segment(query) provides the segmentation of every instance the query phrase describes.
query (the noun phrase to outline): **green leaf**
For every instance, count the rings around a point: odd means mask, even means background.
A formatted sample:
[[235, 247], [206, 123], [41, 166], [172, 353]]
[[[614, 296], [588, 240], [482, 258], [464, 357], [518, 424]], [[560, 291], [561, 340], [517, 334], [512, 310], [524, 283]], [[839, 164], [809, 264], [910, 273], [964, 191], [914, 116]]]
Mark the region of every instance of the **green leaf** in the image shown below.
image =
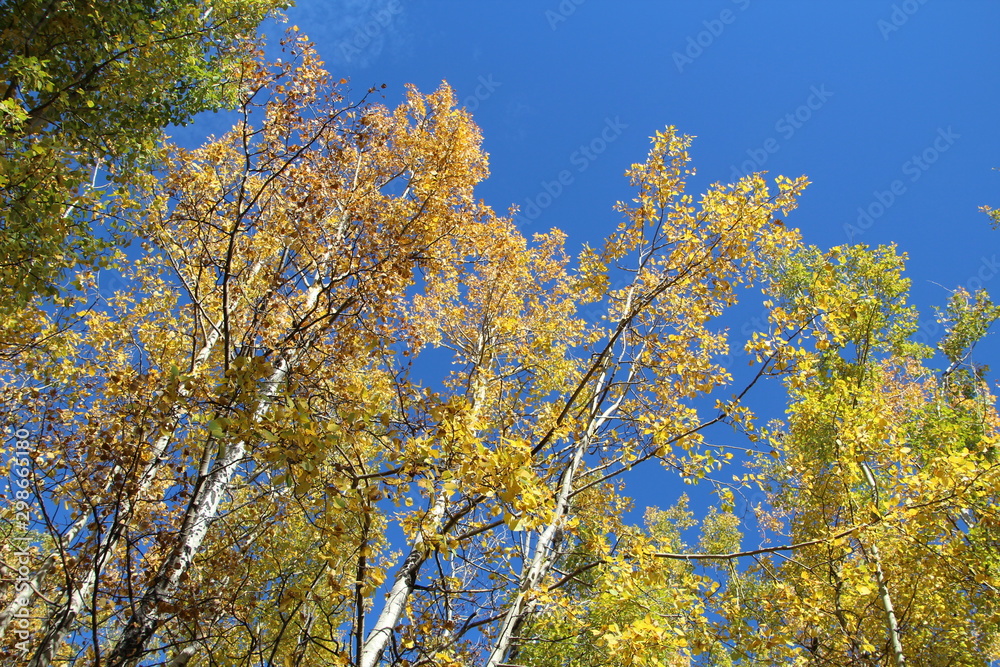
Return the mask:
[[212, 436], [219, 438], [224, 437], [224, 432], [220, 423], [216, 420], [211, 420], [206, 424], [206, 428]]

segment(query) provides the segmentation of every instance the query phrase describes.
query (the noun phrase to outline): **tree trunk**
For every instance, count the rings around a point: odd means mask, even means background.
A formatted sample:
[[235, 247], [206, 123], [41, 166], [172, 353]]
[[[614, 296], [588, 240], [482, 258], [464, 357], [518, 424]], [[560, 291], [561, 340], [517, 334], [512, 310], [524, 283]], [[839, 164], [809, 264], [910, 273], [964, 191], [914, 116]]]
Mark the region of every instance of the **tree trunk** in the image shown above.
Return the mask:
[[[124, 633], [112, 650], [107, 662], [108, 667], [121, 667], [135, 663], [142, 655], [149, 640], [158, 629], [163, 619], [160, 607], [174, 596], [182, 577], [190, 567], [203, 542], [233, 475], [246, 452], [246, 441], [239, 441], [230, 445], [208, 473], [196, 485], [196, 490], [178, 537], [178, 542], [171, 554], [163, 563], [144, 593], [126, 625]], [[265, 398], [272, 398], [287, 376], [291, 360], [281, 359], [268, 381]], [[255, 421], [260, 419], [268, 406], [265, 399], [254, 416]]]
[[[51, 613], [46, 621], [45, 632], [39, 645], [27, 667], [48, 667], [51, 663], [54, 653], [72, 630], [87, 601], [91, 598], [105, 560], [113, 552], [133, 511], [133, 499], [125, 498], [115, 521], [96, 546], [94, 563], [82, 581], [71, 591], [65, 604]], [[179, 421], [186, 414], [186, 409], [175, 409], [171, 426], [154, 441], [149, 461], [140, 476], [136, 492], [140, 497], [153, 480], [157, 471], [163, 463], [163, 456]], [[192, 362], [192, 368], [195, 373], [202, 368], [220, 338], [220, 332], [213, 329]], [[39, 582], [55, 565], [56, 557], [54, 553], [49, 555], [33, 576]], [[87, 523], [89, 517], [83, 514], [69, 531], [66, 541], [67, 545], [83, 525]], [[182, 388], [178, 393], [178, 402], [189, 394]], [[116, 466], [112, 475], [125, 472]]]
[[[555, 538], [568, 514], [575, 480], [582, 464], [584, 454], [590, 448], [594, 436], [605, 422], [616, 413], [624, 398], [624, 394], [602, 412], [600, 404], [613, 374], [612, 370], [606, 370], [600, 375], [596, 384], [589, 422], [584, 435], [574, 449], [572, 457], [561, 475], [556, 496], [556, 506], [551, 520], [538, 537], [535, 543], [530, 563], [526, 569], [522, 569], [518, 590], [501, 624], [499, 633], [495, 639], [485, 667], [499, 667], [510, 659], [512, 651], [516, 650], [515, 640], [518, 628], [522, 626], [533, 607], [530, 595], [552, 570], [558, 555], [554, 549]], [[633, 371], [629, 371], [627, 383], [633, 378]], [[609, 343], [609, 347], [615, 343], [613, 338]]]
[[592, 431], [589, 431], [574, 450], [572, 458], [561, 476], [556, 502], [556, 508], [552, 519], [539, 536], [535, 543], [530, 563], [526, 569], [522, 570], [518, 590], [501, 624], [499, 633], [494, 642], [486, 667], [497, 667], [506, 661], [509, 653], [515, 648], [516, 629], [522, 625], [532, 606], [530, 595], [548, 574], [555, 563], [557, 555], [554, 550], [555, 538], [566, 516], [575, 478], [581, 464], [583, 456], [589, 445]]
[[[374, 667], [381, 657], [401, 617], [408, 599], [414, 589], [419, 571], [428, 556], [422, 531], [416, 537], [396, 576], [380, 615], [365, 641], [357, 661], [358, 667]], [[431, 526], [436, 530], [444, 516], [447, 494], [441, 492], [437, 496], [429, 512], [431, 519]]]
[[[898, 624], [887, 583], [882, 567], [881, 559], [877, 545], [873, 542], [869, 547], [862, 550], [868, 559], [868, 553], [875, 569], [880, 601], [886, 616], [886, 625], [896, 667], [905, 667], [905, 657], [901, 642]], [[876, 507], [880, 505], [877, 483], [870, 467], [867, 463], [862, 462], [861, 467], [866, 480], [871, 490]]]
[[[243, 439], [230, 445], [209, 471], [204, 472], [199, 478], [179, 534], [177, 544], [147, 586], [124, 630], [123, 634], [113, 648], [107, 663], [107, 667], [123, 667], [134, 663], [142, 656], [148, 642], [161, 625], [163, 618], [159, 608], [174, 596], [182, 576], [186, 573], [200, 549], [238, 465], [245, 455], [247, 444]], [[263, 398], [251, 420], [257, 423], [268, 408], [269, 400], [274, 398], [301, 350], [291, 350], [286, 357], [279, 358], [263, 392]], [[308, 290], [302, 311], [308, 313], [314, 308], [324, 287], [318, 276]], [[331, 322], [344, 312], [354, 301], [348, 298], [329, 318]]]

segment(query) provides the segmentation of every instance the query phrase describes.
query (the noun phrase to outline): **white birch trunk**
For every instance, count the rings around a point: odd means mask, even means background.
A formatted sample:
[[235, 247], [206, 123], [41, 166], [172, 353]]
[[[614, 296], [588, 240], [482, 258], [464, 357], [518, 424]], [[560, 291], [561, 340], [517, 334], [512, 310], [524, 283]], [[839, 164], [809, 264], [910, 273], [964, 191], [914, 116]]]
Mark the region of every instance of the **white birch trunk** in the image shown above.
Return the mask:
[[[414, 590], [419, 570], [427, 556], [422, 531], [416, 537], [394, 580], [383, 607], [375, 624], [364, 642], [361, 653], [357, 659], [358, 667], [375, 667], [382, 655], [405, 609], [407, 600]], [[440, 492], [430, 510], [430, 524], [433, 531], [437, 529], [444, 515], [446, 503], [446, 494]]]
[[[172, 598], [178, 587], [182, 576], [189, 569], [207, 534], [210, 524], [215, 517], [237, 467], [246, 454], [247, 441], [238, 441], [230, 445], [209, 471], [199, 481], [173, 551], [161, 566], [135, 607], [122, 635], [114, 646], [106, 663], [108, 667], [119, 667], [132, 664], [140, 658], [148, 642], [163, 621], [158, 608], [162, 602]], [[293, 353], [287, 357], [279, 359], [263, 393], [264, 398], [251, 418], [253, 422], [259, 421], [268, 408], [269, 399], [273, 399], [284, 382], [297, 354]], [[324, 287], [318, 276], [308, 290], [302, 308], [302, 312], [309, 312], [316, 304]]]
[[553, 519], [545, 528], [536, 541], [529, 566], [521, 574], [518, 590], [501, 624], [499, 633], [494, 642], [486, 667], [497, 667], [501, 665], [512, 648], [516, 631], [531, 608], [530, 595], [550, 572], [557, 555], [553, 547], [554, 539], [565, 518], [576, 475], [589, 442], [589, 437], [583, 439], [577, 446], [570, 461], [561, 478]]
[[[217, 461], [197, 491], [178, 537], [178, 543], [169, 557], [165, 560], [140, 600], [121, 637], [112, 650], [107, 662], [110, 667], [116, 667], [133, 663], [140, 657], [146, 645], [163, 620], [158, 609], [161, 603], [172, 598], [179, 585], [182, 576], [190, 567], [204, 540], [211, 522], [216, 516], [220, 504], [238, 465], [246, 454], [246, 441], [231, 444]], [[268, 381], [265, 397], [272, 398], [286, 378], [291, 360], [280, 360]], [[258, 422], [267, 408], [266, 399], [253, 417]]]
[[[574, 449], [573, 454], [560, 479], [553, 518], [537, 538], [529, 565], [522, 571], [517, 592], [501, 624], [499, 633], [494, 641], [486, 667], [500, 667], [514, 646], [515, 632], [532, 609], [531, 594], [552, 570], [558, 555], [553, 547], [556, 536], [568, 513], [574, 484], [585, 453], [591, 445], [594, 437], [604, 423], [616, 413], [624, 398], [624, 394], [602, 412], [599, 412], [602, 397], [613, 374], [607, 370], [601, 374], [596, 384], [590, 419], [584, 436]], [[627, 386], [634, 374], [634, 366], [628, 373]]]
[[[880, 602], [886, 615], [886, 628], [888, 633], [896, 667], [905, 667], [905, 655], [903, 651], [898, 624], [887, 583], [884, 573], [878, 548], [874, 541], [867, 549], [875, 566], [875, 570]], [[878, 490], [874, 475], [867, 463], [862, 462], [861, 467], [866, 480], [871, 489], [876, 507], [880, 504]]]
[[[400, 620], [405, 609], [407, 601], [414, 590], [419, 571], [427, 556], [427, 552], [424, 546], [424, 531], [417, 535], [397, 573], [382, 609], [372, 629], [364, 641], [360, 654], [356, 658], [358, 667], [373, 667], [378, 663]], [[439, 528], [446, 510], [448, 494], [442, 491], [436, 496], [433, 504], [429, 510], [431, 530], [436, 532]], [[471, 415], [474, 422], [478, 417], [479, 411], [485, 400], [486, 386], [478, 377], [471, 388]], [[487, 352], [489, 332], [480, 328], [476, 350], [473, 356], [482, 358]]]
[[[53, 611], [46, 621], [44, 634], [27, 667], [46, 667], [50, 665], [55, 652], [72, 630], [78, 617], [93, 594], [97, 579], [105, 561], [114, 550], [133, 508], [133, 499], [125, 498], [120, 513], [121, 521], [106, 532], [95, 548], [95, 560], [83, 579], [71, 590], [65, 605]], [[187, 410], [176, 410], [173, 419], [173, 425], [154, 441], [149, 461], [142, 472], [137, 487], [137, 495], [141, 496], [153, 480], [157, 471], [163, 463], [163, 456], [179, 420]], [[196, 372], [202, 368], [220, 338], [220, 332], [214, 328], [193, 360], [192, 369]], [[51, 553], [32, 577], [40, 584], [43, 577], [49, 573], [56, 563], [57, 553]], [[75, 523], [64, 539], [68, 545], [90, 517], [83, 514]], [[180, 400], [190, 393], [182, 388], [177, 392]], [[125, 472], [116, 466], [111, 475]]]
[[189, 644], [179, 651], [169, 663], [168, 667], [185, 667], [195, 655], [197, 651], [197, 647], [193, 644]]
[[899, 629], [886, 579], [881, 564], [881, 560], [877, 546], [873, 543], [869, 548], [875, 567], [880, 601], [886, 616], [886, 623], [896, 667], [904, 667], [906, 661], [901, 642]]
[[[59, 558], [59, 551], [51, 551], [40, 565], [29, 576], [27, 580], [28, 589], [24, 595], [17, 596], [0, 613], [0, 636], [4, 635], [15, 613], [21, 608], [31, 605], [37, 595], [43, 580], [53, 569]], [[79, 517], [70, 527], [61, 540], [66, 544], [70, 544], [87, 524], [89, 516], [85, 514]]]

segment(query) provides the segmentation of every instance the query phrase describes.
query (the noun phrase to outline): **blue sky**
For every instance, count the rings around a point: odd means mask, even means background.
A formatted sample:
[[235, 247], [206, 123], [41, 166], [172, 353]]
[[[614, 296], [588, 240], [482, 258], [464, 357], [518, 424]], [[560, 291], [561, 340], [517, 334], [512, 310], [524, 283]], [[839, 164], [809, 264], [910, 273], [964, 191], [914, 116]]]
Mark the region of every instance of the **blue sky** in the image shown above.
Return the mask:
[[[801, 229], [807, 242], [826, 247], [853, 241], [872, 245], [895, 242], [909, 257], [914, 299], [930, 334], [935, 327], [931, 305], [943, 305], [951, 288], [984, 286], [1000, 296], [1000, 238], [978, 206], [1000, 204], [999, 41], [1000, 3], [984, 0], [878, 0], [826, 2], [742, 0], [619, 2], [564, 0], [446, 2], [442, 0], [298, 0], [287, 19], [311, 37], [334, 77], [347, 77], [356, 92], [385, 83], [386, 103], [398, 104], [408, 82], [426, 93], [448, 80], [482, 129], [493, 172], [479, 195], [500, 212], [518, 203], [525, 234], [557, 227], [566, 230], [574, 252], [586, 241], [596, 245], [619, 222], [612, 203], [633, 196], [622, 172], [647, 154], [651, 134], [669, 124], [696, 137], [691, 153], [697, 172], [688, 189], [697, 194], [714, 181], [730, 182], [748, 170], [807, 177], [813, 182], [786, 223]], [[205, 136], [207, 122], [182, 132]], [[286, 26], [269, 28], [274, 40]], [[998, 345], [983, 346], [981, 358]]]
[[[812, 183], [788, 223], [803, 230], [806, 241], [825, 247], [847, 242], [894, 243], [909, 254], [915, 301], [920, 305], [941, 304], [955, 285], [990, 285], [1000, 274], [992, 252], [1000, 239], [977, 207], [1000, 202], [1000, 125], [997, 121], [1000, 3], [984, 1], [905, 0], [826, 3], [772, 0], [733, 0], [608, 3], [595, 0], [527, 1], [300, 0], [287, 17], [313, 39], [332, 74], [349, 78], [356, 92], [385, 82], [387, 103], [399, 102], [406, 82], [428, 92], [448, 80], [482, 129], [493, 172], [479, 193], [499, 211], [518, 203], [525, 233], [559, 227], [569, 232], [571, 247], [598, 242], [618, 221], [610, 205], [632, 195], [622, 174], [629, 164], [644, 159], [652, 133], [668, 124], [697, 137], [691, 152], [698, 173], [689, 186], [698, 193], [714, 181], [731, 181], [749, 169], [810, 178]], [[572, 182], [557, 183], [565, 170]]]

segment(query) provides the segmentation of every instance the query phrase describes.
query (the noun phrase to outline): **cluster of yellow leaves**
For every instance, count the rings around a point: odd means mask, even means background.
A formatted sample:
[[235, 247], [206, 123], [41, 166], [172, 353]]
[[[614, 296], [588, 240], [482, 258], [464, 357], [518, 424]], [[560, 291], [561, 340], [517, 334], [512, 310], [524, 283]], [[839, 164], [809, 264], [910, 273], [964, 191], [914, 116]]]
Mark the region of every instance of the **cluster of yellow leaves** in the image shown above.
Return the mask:
[[[906, 303], [908, 282], [901, 277], [902, 259], [890, 248], [839, 247], [824, 255], [807, 248], [780, 268], [770, 333], [757, 339], [758, 351], [780, 346], [791, 372], [787, 383], [792, 399], [786, 424], [767, 433], [774, 460], [762, 463], [760, 479], [769, 479], [775, 513], [787, 522], [792, 543], [819, 540], [783, 563], [761, 565], [752, 576], [776, 581], [772, 588], [786, 597], [749, 613], [730, 607], [730, 619], [751, 617], [774, 636], [784, 633], [790, 642], [769, 648], [773, 656], [848, 664], [852, 661], [896, 662], [903, 656], [908, 664], [986, 664], [994, 658], [997, 632], [996, 562], [985, 546], [999, 497], [1000, 468], [995, 464], [998, 420], [989, 388], [975, 372], [955, 364], [938, 377], [924, 365], [926, 349], [907, 340], [916, 329], [916, 314]], [[983, 321], [992, 312], [981, 299], [954, 302], [954, 322]], [[948, 356], [963, 359], [986, 326], [976, 325], [975, 334], [965, 337], [963, 353]]]

